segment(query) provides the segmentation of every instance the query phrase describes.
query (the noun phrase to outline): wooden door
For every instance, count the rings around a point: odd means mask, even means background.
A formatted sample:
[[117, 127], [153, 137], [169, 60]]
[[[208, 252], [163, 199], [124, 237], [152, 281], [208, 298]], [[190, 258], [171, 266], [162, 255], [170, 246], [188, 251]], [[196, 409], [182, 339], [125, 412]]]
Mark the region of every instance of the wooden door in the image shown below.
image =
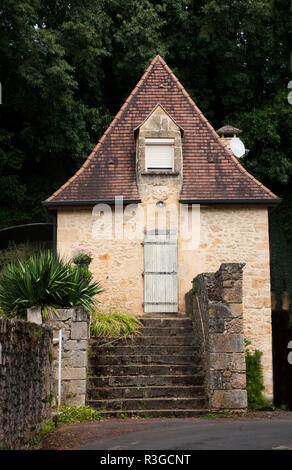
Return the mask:
[[148, 313], [151, 312], [160, 312], [165, 313], [178, 311], [178, 292], [177, 259], [177, 232], [173, 231], [162, 231], [156, 232], [152, 231], [146, 233], [144, 241], [144, 311]]

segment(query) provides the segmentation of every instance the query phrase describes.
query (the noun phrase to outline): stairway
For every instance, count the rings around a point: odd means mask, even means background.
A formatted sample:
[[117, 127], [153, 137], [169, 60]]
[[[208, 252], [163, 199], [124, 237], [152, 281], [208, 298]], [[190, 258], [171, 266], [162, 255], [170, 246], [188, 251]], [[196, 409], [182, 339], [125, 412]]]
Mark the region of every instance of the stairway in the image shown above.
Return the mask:
[[141, 330], [142, 335], [131, 338], [122, 338], [118, 339], [108, 338], [90, 339], [90, 347], [87, 386], [87, 404], [101, 412], [104, 417], [195, 417], [206, 413], [206, 398], [204, 393], [202, 368], [197, 348], [194, 343], [194, 335], [191, 319], [177, 316], [169, 316], [154, 317], [144, 316], [139, 319], [145, 325]]

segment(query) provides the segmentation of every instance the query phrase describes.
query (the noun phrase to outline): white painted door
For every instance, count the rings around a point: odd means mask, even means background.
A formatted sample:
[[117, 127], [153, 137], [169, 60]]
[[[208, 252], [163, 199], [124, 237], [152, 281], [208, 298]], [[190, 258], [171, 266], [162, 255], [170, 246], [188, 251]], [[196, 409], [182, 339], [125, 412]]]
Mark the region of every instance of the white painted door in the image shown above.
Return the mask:
[[144, 311], [148, 313], [151, 312], [178, 312], [178, 288], [177, 265], [177, 232], [173, 231], [162, 231], [156, 232], [152, 231], [146, 233], [144, 241]]

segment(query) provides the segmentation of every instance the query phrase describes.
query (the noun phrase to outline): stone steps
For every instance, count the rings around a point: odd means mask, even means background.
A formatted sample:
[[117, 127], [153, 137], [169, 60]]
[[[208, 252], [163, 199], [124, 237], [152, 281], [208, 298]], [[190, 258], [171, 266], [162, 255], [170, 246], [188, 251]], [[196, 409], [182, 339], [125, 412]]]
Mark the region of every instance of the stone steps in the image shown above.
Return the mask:
[[98, 355], [89, 358], [89, 365], [109, 365], [107, 366], [115, 365], [136, 365], [141, 366], [147, 364], [168, 364], [175, 365], [194, 364], [196, 360], [194, 354], [174, 355], [130, 355], [124, 354], [126, 355], [102, 355], [98, 356]]
[[160, 327], [167, 328], [173, 328], [177, 327], [181, 328], [182, 327], [191, 328], [192, 326], [192, 321], [190, 318], [182, 317], [178, 318], [158, 317], [160, 318], [154, 317], [149, 317], [143, 316], [145, 317], [138, 317], [138, 318], [142, 324], [143, 323], [144, 327], [149, 328], [162, 328]]
[[123, 376], [144, 375], [168, 375], [172, 374], [177, 375], [194, 375], [201, 372], [201, 367], [197, 366], [186, 365], [152, 364], [146, 365], [123, 365], [123, 368], [119, 365], [115, 365], [107, 366], [109, 365], [91, 366], [88, 369], [88, 377], [97, 376], [115, 376], [119, 375]]
[[170, 327], [158, 327], [154, 326], [150, 327], [144, 327], [140, 329], [139, 333], [144, 336], [174, 336], [189, 335], [193, 336], [193, 332], [191, 324], [189, 327], [182, 326]]
[[88, 399], [87, 401], [89, 405], [96, 409], [101, 411], [132, 410], [139, 410], [162, 409], [166, 410], [179, 409], [202, 409], [206, 404], [206, 398], [203, 396], [199, 396], [195, 398], [175, 397], [147, 398], [143, 399], [139, 398], [130, 398], [108, 399]]
[[204, 378], [202, 374], [197, 374], [195, 375], [145, 375], [147, 376], [139, 375], [140, 376], [135, 375], [131, 376], [127, 375], [108, 376], [104, 377], [103, 376], [88, 378], [88, 389], [92, 388], [107, 387], [111, 386], [114, 387], [121, 387], [162, 386], [179, 385], [183, 384], [188, 385], [203, 385]]
[[203, 408], [201, 409], [164, 409], [132, 410], [116, 410], [114, 411], [110, 410], [104, 411], [100, 411], [100, 415], [105, 418], [142, 418], [188, 418], [203, 417], [209, 411]]
[[163, 397], [174, 398], [180, 397], [181, 398], [193, 398], [204, 393], [204, 387], [200, 386], [187, 385], [179, 386], [174, 385], [166, 386], [149, 386], [141, 385], [139, 386], [134, 386], [128, 387], [120, 386], [116, 387], [110, 386], [105, 387], [105, 386], [89, 388], [88, 393], [92, 400], [111, 399], [146, 398], [159, 398]]
[[88, 360], [87, 404], [101, 412], [102, 416], [113, 417], [135, 416], [188, 417], [198, 416], [206, 413], [206, 399], [204, 391], [204, 379], [198, 345], [195, 343], [191, 320], [185, 317], [171, 316], [163, 317], [158, 315], [154, 317], [145, 317], [139, 318], [143, 324], [139, 336], [115, 339], [111, 338], [99, 338], [91, 340], [91, 348]]
[[103, 345], [107, 345], [108, 348], [110, 343], [112, 348], [116, 345], [135, 346], [142, 345], [146, 346], [153, 345], [173, 345], [171, 346], [179, 345], [184, 346], [182, 345], [197, 346], [193, 335], [189, 334], [187, 335], [179, 335], [171, 337], [167, 336], [149, 336], [143, 335], [139, 336], [122, 338], [117, 340], [113, 340], [108, 338], [99, 338], [92, 341], [91, 346], [93, 350], [97, 347], [101, 347]]
[[[123, 355], [130, 355], [145, 354], [145, 346], [139, 346], [132, 345], [134, 346], [115, 346], [113, 349], [113, 346], [105, 346], [97, 348], [97, 347], [91, 352], [90, 356], [90, 360], [94, 360], [94, 358], [102, 354], [107, 355], [112, 355], [113, 353], [118, 356]], [[155, 355], [162, 354], [160, 355], [179, 354], [192, 354], [196, 353], [197, 349], [195, 346], [181, 345], [174, 346], [170, 345], [148, 345], [147, 348], [147, 355]]]

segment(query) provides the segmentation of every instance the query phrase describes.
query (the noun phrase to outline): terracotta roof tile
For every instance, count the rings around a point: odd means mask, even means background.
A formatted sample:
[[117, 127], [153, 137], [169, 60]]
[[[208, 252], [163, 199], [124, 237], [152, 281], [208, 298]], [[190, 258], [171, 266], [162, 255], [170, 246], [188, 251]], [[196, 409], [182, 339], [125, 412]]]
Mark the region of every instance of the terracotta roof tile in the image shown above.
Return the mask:
[[44, 202], [48, 205], [58, 205], [66, 201], [76, 205], [90, 201], [112, 200], [117, 196], [122, 196], [126, 200], [140, 200], [136, 180], [136, 153], [134, 131], [144, 120], [158, 103], [159, 103], [184, 131], [182, 140], [183, 160], [183, 185], [180, 197], [180, 201], [208, 201], [223, 200], [227, 202], [246, 200], [255, 201], [279, 202], [278, 198], [244, 169], [233, 154], [226, 148], [213, 128], [197, 107], [173, 73], [160, 56], [156, 55], [139, 82], [122, 107], [82, 167], [57, 191]]

